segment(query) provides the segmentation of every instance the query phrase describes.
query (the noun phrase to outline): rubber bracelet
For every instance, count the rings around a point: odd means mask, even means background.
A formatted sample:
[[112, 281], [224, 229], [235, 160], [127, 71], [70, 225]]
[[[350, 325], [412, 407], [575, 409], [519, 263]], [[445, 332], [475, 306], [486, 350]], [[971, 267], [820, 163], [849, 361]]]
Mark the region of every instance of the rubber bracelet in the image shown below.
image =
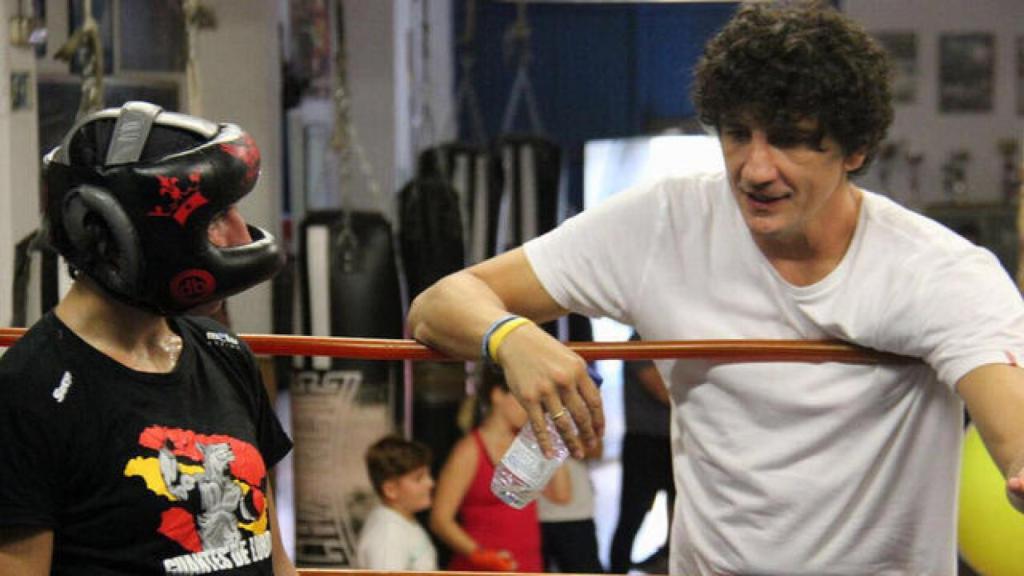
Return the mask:
[[518, 317], [504, 323], [494, 331], [488, 342], [488, 353], [489, 359], [493, 362], [497, 362], [497, 352], [504, 339], [513, 331], [522, 325], [530, 323], [529, 319]]
[[480, 355], [482, 360], [487, 361], [491, 361], [489, 353], [489, 343], [495, 331], [499, 329], [504, 324], [521, 317], [514, 314], [509, 314], [494, 321], [485, 332], [481, 342], [481, 350]]

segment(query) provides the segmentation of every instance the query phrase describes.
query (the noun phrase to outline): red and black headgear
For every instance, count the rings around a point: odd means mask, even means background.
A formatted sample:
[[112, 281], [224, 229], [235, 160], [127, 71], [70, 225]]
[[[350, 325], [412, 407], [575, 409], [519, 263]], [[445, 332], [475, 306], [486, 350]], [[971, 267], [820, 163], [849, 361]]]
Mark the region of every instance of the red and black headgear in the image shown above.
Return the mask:
[[271, 234], [253, 225], [248, 227], [253, 243], [235, 247], [217, 247], [208, 240], [210, 222], [247, 194], [259, 176], [260, 154], [250, 135], [233, 124], [216, 124], [200, 118], [166, 111], [152, 104], [131, 101], [123, 106], [96, 112], [79, 121], [58, 147], [45, 157], [43, 170], [45, 182], [44, 215], [50, 243], [79, 271], [89, 276], [111, 295], [130, 304], [165, 314], [180, 314], [196, 306], [224, 298], [272, 277], [283, 266], [283, 256]]

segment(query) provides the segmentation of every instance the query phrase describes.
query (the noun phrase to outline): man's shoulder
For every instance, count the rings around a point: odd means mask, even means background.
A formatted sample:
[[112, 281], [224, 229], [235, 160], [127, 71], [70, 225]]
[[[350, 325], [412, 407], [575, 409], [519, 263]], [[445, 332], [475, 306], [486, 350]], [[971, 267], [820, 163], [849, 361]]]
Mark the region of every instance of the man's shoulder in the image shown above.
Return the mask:
[[665, 218], [676, 221], [682, 218], [697, 218], [701, 221], [714, 213], [725, 213], [734, 208], [726, 175], [722, 172], [701, 172], [683, 175], [670, 175], [640, 182], [609, 198], [605, 209], [615, 214], [615, 218], [630, 218], [647, 223]]
[[645, 193], [659, 195], [664, 194], [673, 195], [682, 192], [694, 195], [712, 195], [719, 198], [721, 192], [728, 190], [728, 179], [725, 172], [714, 170], [672, 175], [668, 175], [652, 180], [643, 182], [635, 187]]
[[903, 206], [882, 195], [864, 191], [864, 202], [869, 238], [884, 246], [887, 254], [906, 257], [947, 255], [958, 258], [966, 252], [982, 250], [963, 237], [937, 221]]

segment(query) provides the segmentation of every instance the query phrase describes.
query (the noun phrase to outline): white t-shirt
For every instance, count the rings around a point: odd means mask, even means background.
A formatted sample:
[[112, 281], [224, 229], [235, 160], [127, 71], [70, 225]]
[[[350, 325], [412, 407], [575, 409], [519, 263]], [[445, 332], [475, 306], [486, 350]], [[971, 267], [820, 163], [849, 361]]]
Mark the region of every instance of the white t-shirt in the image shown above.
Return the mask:
[[419, 523], [384, 505], [380, 505], [371, 511], [360, 533], [357, 546], [357, 568], [386, 571], [437, 571], [436, 551], [427, 533]]
[[954, 384], [971, 369], [987, 363], [1013, 363], [1024, 355], [1024, 307], [1016, 289], [995, 258], [940, 225], [875, 194], [865, 191], [854, 239], [838, 267], [814, 285], [798, 287], [784, 281], [754, 244], [723, 174], [709, 174], [629, 189], [524, 246], [528, 259], [545, 288], [562, 307], [590, 316], [608, 316], [633, 326], [648, 340], [740, 339], [839, 339], [880, 350], [921, 358], [926, 362], [907, 365], [864, 365], [837, 363], [726, 363], [665, 360], [657, 363], [673, 397], [672, 434], [675, 479], [679, 495], [673, 520], [672, 573], [899, 574], [955, 575], [955, 510], [963, 409]]

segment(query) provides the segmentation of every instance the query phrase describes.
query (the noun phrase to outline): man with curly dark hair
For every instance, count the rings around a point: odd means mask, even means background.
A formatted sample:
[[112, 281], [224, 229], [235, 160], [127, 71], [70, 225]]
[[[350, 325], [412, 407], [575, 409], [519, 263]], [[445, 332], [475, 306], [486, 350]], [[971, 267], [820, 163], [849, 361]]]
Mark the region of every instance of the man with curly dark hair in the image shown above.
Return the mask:
[[576, 454], [603, 429], [603, 408], [581, 358], [527, 320], [546, 321], [569, 311], [612, 318], [635, 327], [645, 340], [759, 339], [836, 339], [913, 359], [903, 363], [657, 361], [672, 398], [673, 470], [678, 491], [672, 523], [671, 574], [955, 574], [957, 475], [965, 404], [1005, 477], [1009, 501], [1024, 512], [1024, 371], [1016, 364], [1024, 350], [1024, 302], [995, 257], [935, 223], [853, 183], [850, 176], [866, 168], [891, 122], [888, 62], [863, 29], [826, 5], [744, 5], [708, 46], [696, 70], [695, 98], [701, 119], [719, 139], [725, 168], [634, 187], [519, 248], [441, 280], [415, 300], [408, 319], [415, 338], [452, 354], [499, 362], [544, 446], [550, 443], [542, 422], [547, 411]]
[[813, 121], [816, 131], [807, 135], [819, 142], [826, 134], [836, 141], [844, 153], [863, 152], [866, 158], [860, 167], [849, 170], [850, 174], [861, 173], [868, 166], [893, 119], [890, 88], [890, 66], [886, 53], [859, 28], [833, 10], [816, 8], [773, 11], [756, 8], [741, 10], [727, 28], [709, 42], [697, 67], [694, 98], [701, 122], [713, 130], [726, 125], [741, 115], [765, 128], [789, 131], [803, 121]]

